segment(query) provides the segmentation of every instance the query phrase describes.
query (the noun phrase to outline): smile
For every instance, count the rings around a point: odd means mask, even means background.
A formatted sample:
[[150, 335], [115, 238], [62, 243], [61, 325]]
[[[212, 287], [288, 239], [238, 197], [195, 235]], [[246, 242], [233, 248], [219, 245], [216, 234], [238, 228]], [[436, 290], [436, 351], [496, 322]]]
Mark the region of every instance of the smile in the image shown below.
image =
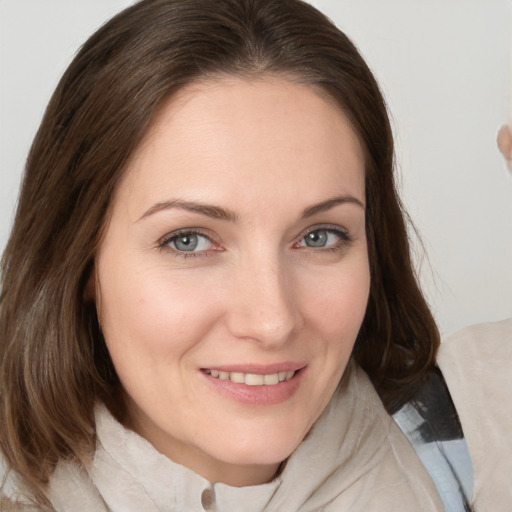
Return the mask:
[[296, 372], [294, 371], [286, 371], [269, 374], [258, 374], [235, 372], [231, 372], [205, 369], [204, 372], [214, 378], [222, 380], [228, 380], [233, 382], [250, 386], [269, 386], [276, 385], [282, 382], [292, 379]]

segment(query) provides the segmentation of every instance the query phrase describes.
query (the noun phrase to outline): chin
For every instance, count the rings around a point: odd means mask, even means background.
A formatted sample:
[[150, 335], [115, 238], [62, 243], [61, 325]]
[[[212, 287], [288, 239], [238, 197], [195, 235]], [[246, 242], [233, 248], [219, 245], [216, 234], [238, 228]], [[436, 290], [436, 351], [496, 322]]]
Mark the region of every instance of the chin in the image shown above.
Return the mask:
[[242, 431], [244, 436], [230, 436], [228, 443], [214, 443], [218, 446], [213, 455], [210, 444], [210, 453], [216, 458], [230, 464], [243, 465], [272, 465], [279, 464], [290, 456], [301, 443], [307, 432], [297, 431], [292, 435], [293, 429], [292, 428], [272, 432], [267, 428], [261, 428], [256, 431]]

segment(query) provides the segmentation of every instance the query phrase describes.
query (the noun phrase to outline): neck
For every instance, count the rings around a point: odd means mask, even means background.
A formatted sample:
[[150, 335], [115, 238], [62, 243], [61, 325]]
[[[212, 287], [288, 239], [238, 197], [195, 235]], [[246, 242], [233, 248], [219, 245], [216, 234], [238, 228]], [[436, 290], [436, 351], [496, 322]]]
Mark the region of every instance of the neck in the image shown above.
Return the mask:
[[248, 464], [227, 462], [211, 456], [193, 445], [183, 443], [173, 438], [150, 422], [145, 421], [144, 414], [136, 414], [125, 415], [123, 423], [151, 443], [155, 449], [175, 462], [190, 469], [212, 483], [222, 483], [235, 487], [241, 487], [258, 485], [270, 482], [278, 473], [281, 462], [265, 464]]

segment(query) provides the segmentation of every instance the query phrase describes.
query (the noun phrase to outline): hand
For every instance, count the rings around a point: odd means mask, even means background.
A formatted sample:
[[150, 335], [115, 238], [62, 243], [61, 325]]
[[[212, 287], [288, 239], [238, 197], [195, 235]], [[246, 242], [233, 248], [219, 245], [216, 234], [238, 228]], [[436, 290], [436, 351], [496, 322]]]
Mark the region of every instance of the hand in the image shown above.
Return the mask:
[[511, 129], [509, 125], [503, 125], [500, 129], [497, 136], [497, 141], [498, 147], [504, 158], [507, 164], [509, 171], [512, 172], [512, 134]]

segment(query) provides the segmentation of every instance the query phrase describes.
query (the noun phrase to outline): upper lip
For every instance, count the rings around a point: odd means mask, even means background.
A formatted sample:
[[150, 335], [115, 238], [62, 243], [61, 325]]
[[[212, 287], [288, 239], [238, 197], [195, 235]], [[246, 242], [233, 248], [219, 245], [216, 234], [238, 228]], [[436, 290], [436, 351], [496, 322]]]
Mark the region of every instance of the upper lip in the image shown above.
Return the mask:
[[230, 373], [234, 372], [247, 374], [266, 375], [278, 373], [282, 372], [295, 371], [299, 370], [306, 366], [306, 363], [302, 362], [283, 362], [266, 365], [254, 364], [217, 365], [202, 367], [202, 370], [216, 370]]

